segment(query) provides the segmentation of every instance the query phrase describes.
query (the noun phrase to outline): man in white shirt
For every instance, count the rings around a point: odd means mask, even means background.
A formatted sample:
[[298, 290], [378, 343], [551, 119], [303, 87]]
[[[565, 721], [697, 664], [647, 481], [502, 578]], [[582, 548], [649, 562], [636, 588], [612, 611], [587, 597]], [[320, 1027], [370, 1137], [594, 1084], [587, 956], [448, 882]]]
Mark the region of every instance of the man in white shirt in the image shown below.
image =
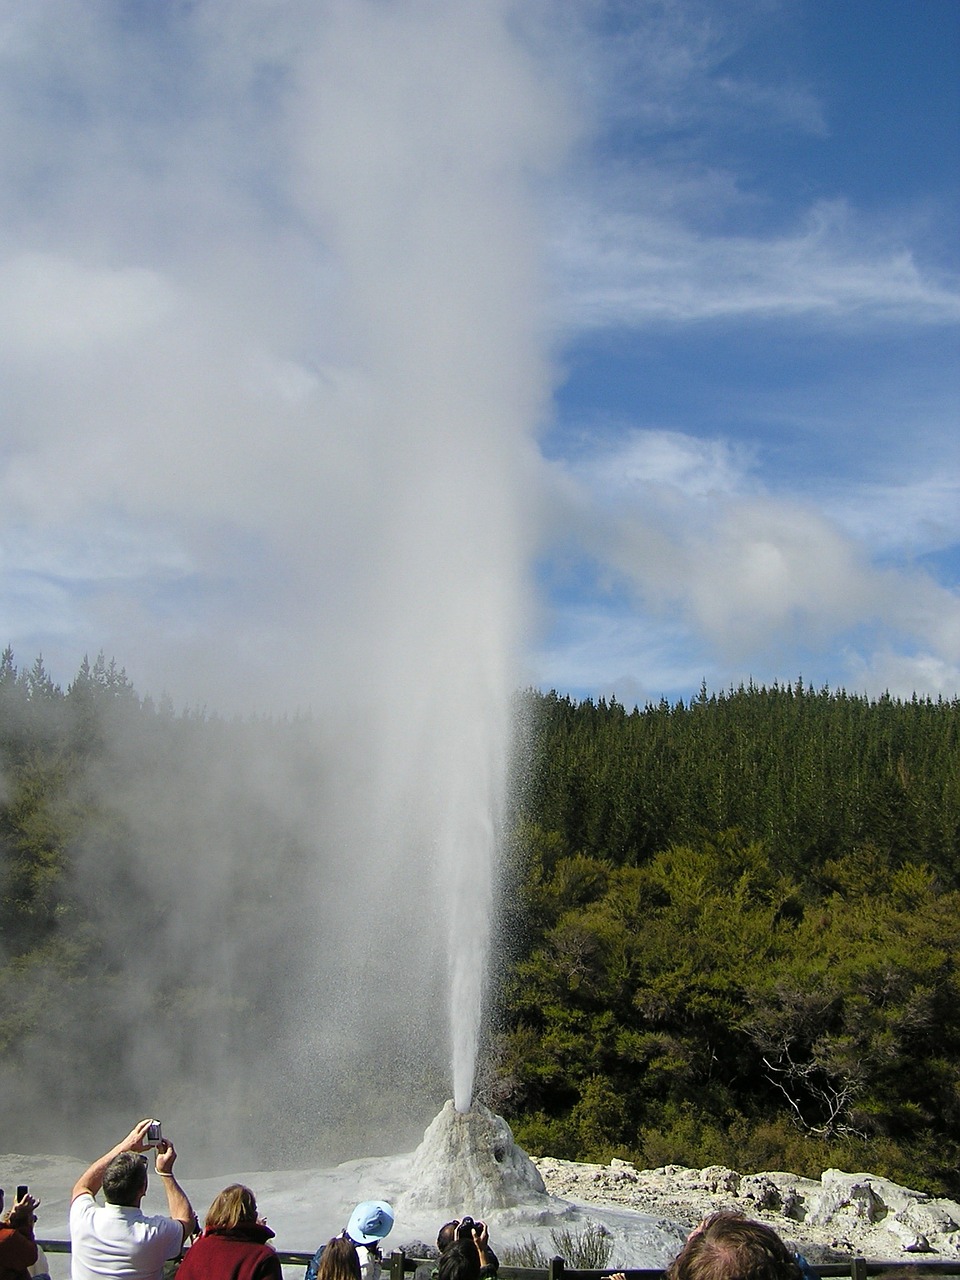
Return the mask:
[[[187, 1236], [196, 1230], [196, 1220], [191, 1204], [172, 1172], [177, 1152], [166, 1138], [148, 1143], [148, 1129], [157, 1122], [147, 1118], [138, 1123], [124, 1140], [92, 1164], [74, 1185], [70, 1214], [72, 1280], [161, 1280], [164, 1263], [179, 1256]], [[169, 1216], [143, 1214], [140, 1206], [147, 1189], [147, 1158], [140, 1153], [156, 1145], [155, 1169], [165, 1188]], [[103, 1188], [105, 1206], [99, 1206], [93, 1197]]]

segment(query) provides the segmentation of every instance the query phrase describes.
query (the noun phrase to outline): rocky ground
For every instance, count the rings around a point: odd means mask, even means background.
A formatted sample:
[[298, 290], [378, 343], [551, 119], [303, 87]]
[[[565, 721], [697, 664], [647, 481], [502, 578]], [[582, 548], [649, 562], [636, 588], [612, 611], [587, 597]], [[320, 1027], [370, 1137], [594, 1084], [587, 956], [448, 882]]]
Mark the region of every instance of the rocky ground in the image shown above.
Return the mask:
[[626, 1162], [615, 1160], [609, 1165], [578, 1164], [547, 1157], [534, 1159], [550, 1194], [589, 1205], [619, 1207], [654, 1215], [690, 1227], [718, 1208], [735, 1207], [757, 1220], [767, 1222], [812, 1262], [824, 1262], [859, 1255], [875, 1261], [960, 1260], [960, 1204], [930, 1197], [868, 1174], [850, 1174], [828, 1169], [818, 1181], [778, 1172], [745, 1175], [720, 1166], [698, 1170], [675, 1166], [643, 1171]]
[[[856, 1254], [876, 1261], [960, 1261], [960, 1204], [933, 1198], [869, 1174], [849, 1174], [830, 1169], [815, 1181], [784, 1173], [743, 1174], [721, 1166], [697, 1170], [674, 1165], [646, 1171], [616, 1159], [608, 1165], [573, 1163], [549, 1157], [533, 1160], [548, 1194], [533, 1188], [520, 1166], [530, 1159], [516, 1148], [505, 1122], [487, 1112], [454, 1113], [451, 1103], [429, 1127], [417, 1152], [396, 1156], [369, 1156], [331, 1168], [239, 1172], [232, 1169], [216, 1177], [192, 1177], [187, 1158], [183, 1160], [183, 1180], [201, 1213], [226, 1182], [239, 1180], [254, 1188], [261, 1208], [276, 1231], [278, 1248], [312, 1252], [318, 1242], [341, 1228], [353, 1205], [363, 1199], [386, 1197], [397, 1208], [397, 1227], [388, 1244], [397, 1248], [435, 1238], [436, 1229], [456, 1205], [490, 1222], [495, 1247], [508, 1247], [534, 1237], [549, 1250], [555, 1228], [574, 1234], [601, 1223], [611, 1242], [611, 1267], [660, 1267], [673, 1258], [687, 1231], [711, 1211], [731, 1206], [768, 1223], [812, 1262], [840, 1261]], [[25, 1181], [41, 1199], [39, 1234], [46, 1239], [66, 1240], [69, 1192], [85, 1162], [72, 1157], [0, 1154], [0, 1185], [9, 1187]], [[445, 1136], [441, 1120], [465, 1131], [455, 1148], [430, 1146]], [[148, 1194], [148, 1212], [163, 1211], [164, 1198], [156, 1177]], [[50, 1255], [54, 1280], [67, 1280], [67, 1256]], [[417, 1161], [428, 1165], [432, 1175], [416, 1177]], [[302, 1280], [302, 1268], [288, 1269], [289, 1280]], [[496, 1177], [488, 1177], [484, 1162], [496, 1165]], [[453, 1186], [446, 1175], [455, 1168], [459, 1179]]]

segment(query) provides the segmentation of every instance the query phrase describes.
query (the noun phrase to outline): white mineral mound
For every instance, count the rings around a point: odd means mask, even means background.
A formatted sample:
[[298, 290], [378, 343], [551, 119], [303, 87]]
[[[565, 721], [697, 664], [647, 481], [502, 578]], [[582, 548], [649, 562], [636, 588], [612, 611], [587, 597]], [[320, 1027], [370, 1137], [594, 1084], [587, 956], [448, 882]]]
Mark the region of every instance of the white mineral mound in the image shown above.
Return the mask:
[[410, 1167], [410, 1189], [400, 1197], [399, 1210], [410, 1212], [432, 1210], [441, 1215], [450, 1212], [455, 1216], [468, 1212], [473, 1216], [485, 1217], [498, 1210], [538, 1205], [546, 1208], [550, 1200], [543, 1179], [529, 1156], [517, 1145], [507, 1122], [479, 1103], [466, 1113], [457, 1112], [452, 1101], [448, 1101], [426, 1130], [422, 1142], [413, 1155]]

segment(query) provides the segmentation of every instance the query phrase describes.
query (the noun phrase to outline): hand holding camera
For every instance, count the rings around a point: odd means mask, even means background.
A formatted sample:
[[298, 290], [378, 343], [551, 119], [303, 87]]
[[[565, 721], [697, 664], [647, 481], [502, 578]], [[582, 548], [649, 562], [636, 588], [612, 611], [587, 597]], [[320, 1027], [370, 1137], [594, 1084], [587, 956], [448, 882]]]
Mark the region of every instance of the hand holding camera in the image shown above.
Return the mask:
[[[137, 1123], [127, 1136], [114, 1148], [111, 1154], [115, 1154], [123, 1151], [143, 1152], [158, 1144], [158, 1140], [162, 1141], [160, 1134], [161, 1130], [159, 1122], [152, 1118], [145, 1118]], [[151, 1139], [150, 1133], [156, 1134], [155, 1138]]]
[[6, 1218], [8, 1225], [28, 1234], [32, 1234], [33, 1225], [36, 1220], [35, 1210], [40, 1203], [39, 1199], [30, 1194], [27, 1186], [22, 1184], [17, 1187], [16, 1199]]
[[476, 1242], [486, 1237], [486, 1227], [484, 1223], [469, 1216], [464, 1216], [459, 1223], [456, 1234], [458, 1239]]

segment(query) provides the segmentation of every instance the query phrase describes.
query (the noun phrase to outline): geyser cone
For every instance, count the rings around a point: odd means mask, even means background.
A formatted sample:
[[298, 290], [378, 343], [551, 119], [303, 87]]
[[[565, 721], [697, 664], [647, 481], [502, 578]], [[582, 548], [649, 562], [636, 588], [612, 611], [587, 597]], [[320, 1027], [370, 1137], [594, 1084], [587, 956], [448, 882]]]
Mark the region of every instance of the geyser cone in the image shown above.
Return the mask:
[[447, 1102], [425, 1131], [423, 1140], [414, 1154], [410, 1174], [410, 1188], [402, 1198], [403, 1207], [435, 1210], [442, 1220], [469, 1214], [482, 1216], [490, 1211], [518, 1207], [547, 1196], [544, 1182], [529, 1156], [517, 1145], [507, 1121], [478, 1103], [466, 1112], [457, 1112], [452, 1100]]

